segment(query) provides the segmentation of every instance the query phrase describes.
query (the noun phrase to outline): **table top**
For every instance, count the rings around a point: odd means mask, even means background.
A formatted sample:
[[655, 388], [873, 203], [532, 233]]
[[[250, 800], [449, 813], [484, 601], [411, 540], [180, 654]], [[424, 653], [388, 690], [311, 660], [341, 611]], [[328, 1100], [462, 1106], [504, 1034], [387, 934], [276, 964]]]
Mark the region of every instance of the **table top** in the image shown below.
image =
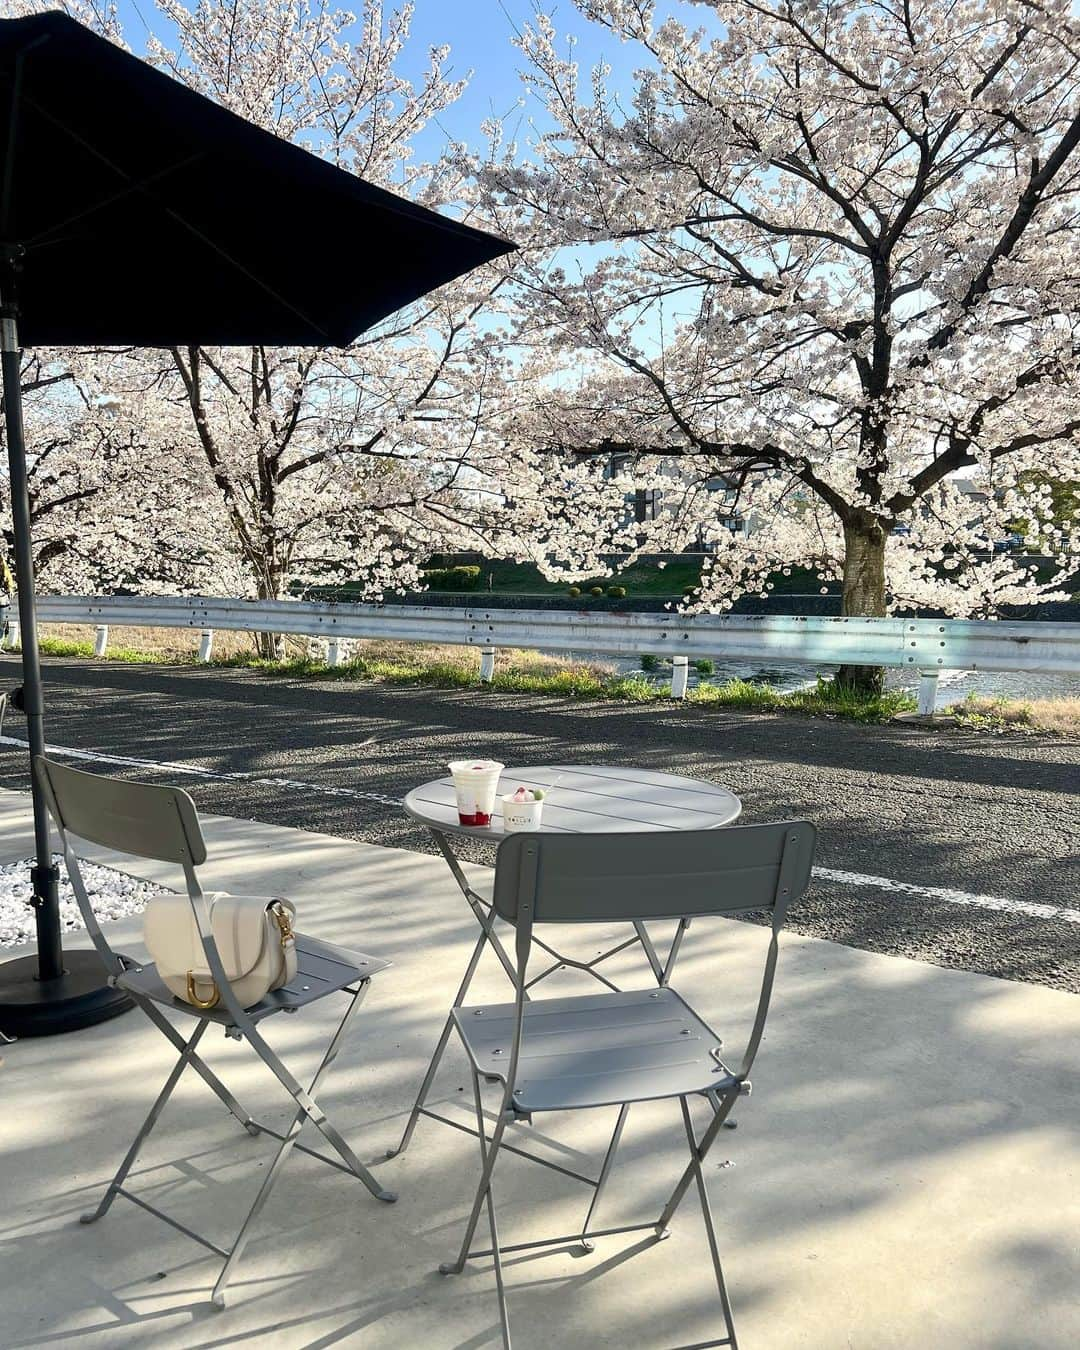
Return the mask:
[[722, 787], [696, 779], [627, 766], [551, 765], [506, 768], [500, 778], [491, 825], [482, 827], [460, 825], [453, 785], [449, 776], [412, 789], [403, 800], [406, 812], [415, 820], [439, 831], [497, 840], [505, 837], [501, 813], [501, 796], [522, 784], [546, 789], [541, 832], [574, 833], [711, 829], [727, 825], [738, 819], [743, 805], [737, 796]]

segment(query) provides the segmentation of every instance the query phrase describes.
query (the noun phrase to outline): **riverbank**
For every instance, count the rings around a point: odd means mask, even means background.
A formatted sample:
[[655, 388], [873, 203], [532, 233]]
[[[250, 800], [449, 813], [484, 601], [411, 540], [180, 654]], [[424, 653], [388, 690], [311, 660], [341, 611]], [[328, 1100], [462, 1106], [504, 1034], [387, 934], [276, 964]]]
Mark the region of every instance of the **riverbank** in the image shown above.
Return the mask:
[[[294, 643], [285, 660], [271, 661], [258, 657], [250, 640], [237, 633], [229, 644], [221, 644], [209, 664], [224, 669], [239, 668], [257, 671], [268, 677], [313, 680], [368, 680], [395, 685], [424, 685], [442, 689], [465, 688], [639, 704], [670, 704], [668, 682], [653, 680], [646, 672], [620, 673], [613, 664], [514, 649], [500, 651], [493, 680], [479, 685], [476, 649], [448, 645], [362, 641], [353, 642], [350, 659], [333, 668], [307, 650], [307, 644]], [[700, 681], [687, 692], [686, 703], [759, 712], [787, 712], [843, 718], [866, 723], [881, 723], [916, 706], [908, 693], [888, 690], [879, 697], [867, 697], [823, 679], [807, 689], [782, 690], [757, 680], [729, 679], [715, 682]], [[192, 650], [178, 646], [182, 636], [176, 630], [131, 630], [135, 645], [110, 647], [105, 657], [95, 658], [91, 640], [44, 635], [40, 646], [44, 655], [133, 663], [195, 665]]]
[[[254, 670], [271, 679], [361, 680], [393, 685], [452, 689], [461, 688], [648, 705], [668, 705], [670, 694], [666, 678], [654, 679], [645, 672], [621, 672], [611, 663], [579, 660], [527, 650], [500, 651], [493, 680], [479, 686], [476, 651], [451, 645], [390, 643], [383, 641], [355, 642], [349, 660], [334, 668], [310, 652], [308, 643], [293, 642], [284, 661], [259, 659], [247, 634], [221, 634], [211, 666]], [[916, 707], [910, 692], [888, 689], [879, 697], [866, 697], [823, 678], [806, 687], [784, 690], [763, 679], [728, 678], [715, 680], [701, 679], [687, 691], [686, 703], [705, 707], [841, 719], [878, 725]], [[1080, 736], [1080, 698], [1012, 699], [971, 695], [948, 709], [968, 729], [996, 732], [1045, 732]], [[43, 636], [42, 649], [46, 655], [127, 663], [196, 664], [185, 635], [173, 630], [131, 629], [131, 645], [111, 647], [104, 658], [95, 658], [89, 633], [68, 627], [76, 636]]]

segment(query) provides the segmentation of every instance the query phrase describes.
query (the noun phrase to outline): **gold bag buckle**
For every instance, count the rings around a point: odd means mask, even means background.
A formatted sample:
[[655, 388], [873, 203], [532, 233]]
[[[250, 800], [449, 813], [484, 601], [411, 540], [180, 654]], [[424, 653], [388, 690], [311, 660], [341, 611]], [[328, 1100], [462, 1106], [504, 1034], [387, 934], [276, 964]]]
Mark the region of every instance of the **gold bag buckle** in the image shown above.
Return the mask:
[[199, 997], [195, 987], [195, 977], [190, 970], [187, 974], [187, 991], [188, 1001], [195, 1006], [203, 1010], [213, 1009], [220, 1002], [220, 993], [215, 982], [211, 980], [213, 991], [212, 997], [205, 1000]]
[[296, 939], [291, 924], [289, 912], [284, 905], [277, 903], [270, 908], [279, 929], [281, 946], [284, 951], [289, 943]]

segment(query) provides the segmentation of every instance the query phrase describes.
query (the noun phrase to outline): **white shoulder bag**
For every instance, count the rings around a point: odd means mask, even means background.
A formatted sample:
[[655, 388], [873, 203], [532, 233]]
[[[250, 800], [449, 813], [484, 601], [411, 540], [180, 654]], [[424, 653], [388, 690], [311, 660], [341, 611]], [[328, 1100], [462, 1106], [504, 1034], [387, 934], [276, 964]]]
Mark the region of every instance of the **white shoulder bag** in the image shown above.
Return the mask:
[[[241, 1007], [250, 1009], [270, 992], [287, 984], [298, 973], [294, 930], [295, 906], [286, 899], [209, 893], [205, 897], [210, 913], [212, 932], [230, 988]], [[144, 910], [144, 942], [165, 984], [177, 998], [204, 1010], [216, 1007], [222, 996], [210, 970], [190, 899], [185, 894], [164, 894], [151, 897]]]

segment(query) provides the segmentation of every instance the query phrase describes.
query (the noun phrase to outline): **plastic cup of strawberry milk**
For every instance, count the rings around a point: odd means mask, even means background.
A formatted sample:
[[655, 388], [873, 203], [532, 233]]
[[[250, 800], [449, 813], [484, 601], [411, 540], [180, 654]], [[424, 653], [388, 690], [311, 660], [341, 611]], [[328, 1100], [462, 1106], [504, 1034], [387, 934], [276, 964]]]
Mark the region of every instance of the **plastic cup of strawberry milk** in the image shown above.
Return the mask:
[[499, 777], [505, 767], [502, 763], [487, 759], [453, 761], [448, 764], [455, 790], [460, 824], [467, 826], [489, 826], [492, 818]]

